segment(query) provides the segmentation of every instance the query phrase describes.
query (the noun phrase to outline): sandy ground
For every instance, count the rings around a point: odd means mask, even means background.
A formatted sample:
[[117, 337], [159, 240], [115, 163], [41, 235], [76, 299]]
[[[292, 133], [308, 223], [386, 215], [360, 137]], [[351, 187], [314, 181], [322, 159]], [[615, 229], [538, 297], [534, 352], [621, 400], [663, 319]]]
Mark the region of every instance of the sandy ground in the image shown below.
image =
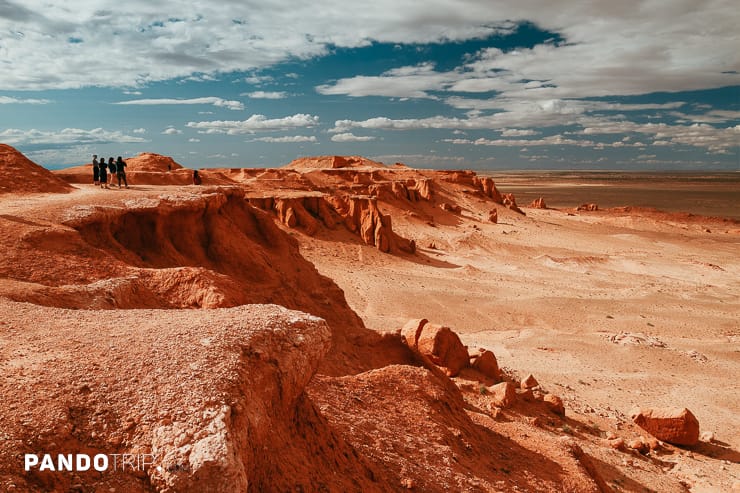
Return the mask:
[[[465, 211], [455, 224], [437, 223], [434, 228], [396, 219], [395, 228], [418, 242], [421, 251], [415, 256], [390, 256], [328, 238], [305, 242], [301, 252], [344, 289], [348, 302], [371, 328], [382, 331], [398, 330], [408, 318], [425, 318], [455, 328], [467, 345], [492, 348], [502, 366], [519, 373], [532, 372], [544, 386], [563, 395], [567, 407], [587, 420], [599, 416], [619, 427], [634, 406], [686, 406], [697, 415], [703, 431], [713, 431], [715, 438], [735, 451], [740, 450], [740, 387], [736, 377], [740, 372], [740, 235], [726, 228], [712, 230], [713, 224], [675, 222], [603, 212], [570, 214], [564, 211], [525, 209], [527, 217], [509, 213], [496, 224], [483, 222], [475, 211]], [[739, 453], [723, 454], [725, 462], [691, 474], [695, 491], [720, 491], [740, 477]]]
[[[452, 327], [467, 345], [492, 348], [505, 372], [517, 378], [533, 373], [543, 388], [562, 397], [567, 411], [566, 426], [540, 430], [514, 411], [507, 420], [486, 419], [485, 427], [527, 449], [544, 449], [557, 456], [554, 433], [568, 435], [567, 423], [580, 430], [582, 443], [592, 445], [591, 455], [604, 458], [605, 431], [636, 433], [628, 415], [633, 407], [687, 407], [698, 417], [702, 431], [714, 434], [692, 449], [669, 448], [670, 458], [633, 460], [626, 454], [607, 462], [624, 464], [624, 470], [602, 464], [600, 468], [614, 491], [642, 491], [662, 468], [670, 482], [653, 485], [659, 491], [680, 491], [683, 485], [693, 492], [740, 490], [740, 384], [740, 229], [736, 223], [643, 211], [634, 212], [525, 209], [523, 216], [444, 176], [429, 175], [436, 179], [433, 201], [378, 200], [380, 210], [392, 218], [394, 234], [417, 243], [416, 253], [383, 253], [343, 227], [318, 229], [312, 237], [275, 219], [278, 227], [297, 240], [301, 255], [343, 290], [348, 304], [362, 319], [367, 328], [393, 334], [410, 319], [421, 318]], [[65, 258], [85, 260], [91, 246], [77, 242], [57, 252], [57, 247], [68, 242], [73, 230], [58, 225], [73, 211], [95, 206], [127, 207], [165, 195], [192, 196], [202, 188], [136, 184], [129, 190], [104, 190], [80, 184], [69, 194], [3, 195], [0, 204], [5, 228], [0, 234], [3, 246], [18, 249], [19, 237]], [[356, 404], [344, 387], [384, 403], [390, 398], [380, 384], [390, 377], [399, 382], [424, 374], [410, 367], [378, 366], [378, 371], [338, 378], [320, 376], [312, 390], [319, 405], [334, 405], [341, 425], [351, 421]], [[25, 292], [21, 267], [7, 264], [8, 277], [0, 287], [9, 292]], [[348, 425], [344, 438], [361, 448], [372, 432]], [[34, 268], [61, 276], [60, 284], [75, 273], [62, 273], [59, 265], [35, 263]], [[474, 406], [478, 387], [458, 381], [468, 406]], [[248, 176], [243, 185], [250, 193], [274, 189]], [[318, 175], [331, 180], [316, 189], [331, 190], [340, 175]], [[388, 426], [394, 418], [381, 406], [374, 409]], [[405, 440], [399, 430], [389, 426], [388, 440]], [[461, 206], [461, 213], [441, 210], [448, 203]], [[487, 220], [492, 207], [498, 210], [498, 224]], [[410, 425], [427, 418], [411, 413]], [[435, 395], [419, 411], [435, 407]], [[465, 409], [474, 421], [484, 415]], [[23, 251], [8, 250], [22, 261]], [[317, 288], [315, 305], [325, 293]], [[347, 187], [365, 187], [355, 179]], [[337, 317], [336, 326], [351, 316]], [[369, 457], [383, 448], [368, 450]]]

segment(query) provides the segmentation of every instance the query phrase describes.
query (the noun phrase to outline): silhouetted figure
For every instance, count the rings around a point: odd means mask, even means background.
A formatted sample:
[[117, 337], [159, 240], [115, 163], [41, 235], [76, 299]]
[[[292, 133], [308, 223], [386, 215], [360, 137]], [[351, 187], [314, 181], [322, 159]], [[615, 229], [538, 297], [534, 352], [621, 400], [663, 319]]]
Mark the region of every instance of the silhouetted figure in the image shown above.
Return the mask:
[[101, 188], [109, 188], [107, 182], [107, 169], [106, 165], [105, 160], [106, 159], [102, 158], [99, 165], [99, 182], [101, 186]]
[[196, 185], [200, 185], [202, 182], [201, 178], [199, 174], [198, 170], [194, 170], [193, 173], [193, 184]]
[[99, 182], [99, 167], [97, 157], [97, 155], [93, 155], [92, 166], [93, 164], [93, 175], [94, 185], [98, 186]]
[[126, 164], [122, 157], [118, 155], [117, 159], [116, 164], [118, 183], [119, 190], [121, 187], [121, 180], [123, 179], [124, 185], [125, 183], [125, 188], [129, 188], [128, 185], [126, 176], [125, 171]]
[[112, 187], [113, 183], [114, 177], [116, 177], [117, 173], [115, 162], [113, 157], [109, 157], [108, 164], [108, 168], [110, 176], [110, 184]]

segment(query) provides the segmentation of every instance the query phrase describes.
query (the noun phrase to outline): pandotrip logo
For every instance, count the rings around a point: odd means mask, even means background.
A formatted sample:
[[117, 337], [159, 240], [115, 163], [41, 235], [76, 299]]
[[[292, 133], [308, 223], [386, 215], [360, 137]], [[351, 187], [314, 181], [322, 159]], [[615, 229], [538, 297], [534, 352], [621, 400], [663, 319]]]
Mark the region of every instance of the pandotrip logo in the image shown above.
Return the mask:
[[83, 472], [87, 471], [108, 472], [135, 472], [146, 471], [154, 462], [154, 454], [98, 454], [91, 456], [87, 454], [24, 454], [24, 471], [29, 472], [33, 471], [46, 472]]

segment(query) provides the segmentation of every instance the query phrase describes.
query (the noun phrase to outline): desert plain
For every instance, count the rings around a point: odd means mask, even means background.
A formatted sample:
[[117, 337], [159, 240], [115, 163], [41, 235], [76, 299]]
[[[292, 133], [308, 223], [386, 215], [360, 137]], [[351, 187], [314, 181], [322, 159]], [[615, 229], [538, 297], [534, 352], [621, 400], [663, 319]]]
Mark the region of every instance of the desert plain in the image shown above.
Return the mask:
[[[192, 172], [164, 156], [145, 154], [127, 159], [130, 189], [93, 187], [90, 164], [50, 173], [8, 146], [0, 147], [0, 245], [0, 364], [3, 373], [0, 416], [0, 490], [18, 491], [740, 491], [740, 223], [730, 186], [728, 214], [711, 216], [681, 205], [682, 193], [669, 194], [672, 207], [659, 210], [628, 202], [603, 207], [596, 196], [577, 208], [543, 185], [541, 176], [416, 169], [354, 157], [325, 156], [299, 159], [279, 169], [201, 169], [202, 185], [192, 185]], [[153, 460], [149, 467], [87, 472], [24, 470], [24, 453], [148, 454]], [[688, 408], [700, 424], [701, 438], [690, 446], [657, 439], [631, 420], [634, 408]], [[448, 336], [443, 353], [425, 354], [418, 336], [427, 325]], [[452, 365], [447, 349], [458, 342], [467, 347], [464, 364]], [[485, 370], [475, 364], [483, 349], [493, 353], [496, 368]]]

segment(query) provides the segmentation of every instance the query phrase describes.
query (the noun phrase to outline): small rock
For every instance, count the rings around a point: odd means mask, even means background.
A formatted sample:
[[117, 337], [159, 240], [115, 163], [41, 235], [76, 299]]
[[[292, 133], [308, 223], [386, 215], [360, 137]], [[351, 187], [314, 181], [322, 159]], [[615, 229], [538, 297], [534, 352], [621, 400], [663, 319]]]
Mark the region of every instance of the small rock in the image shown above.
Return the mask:
[[564, 405], [562, 400], [559, 396], [552, 394], [548, 394], [544, 396], [544, 401], [552, 412], [558, 415], [563, 416], [565, 415], [565, 410]]
[[661, 444], [660, 443], [656, 438], [652, 437], [646, 437], [648, 438], [643, 438], [643, 440], [651, 451], [657, 450], [661, 448]]
[[401, 481], [401, 486], [405, 488], [410, 490], [415, 488], [415, 484], [413, 480], [409, 478], [406, 478]]
[[715, 436], [713, 432], [711, 431], [706, 431], [701, 433], [700, 440], [704, 442], [710, 443], [714, 441], [715, 440]]
[[609, 446], [613, 449], [618, 450], [623, 450], [625, 446], [625, 442], [623, 438], [617, 437], [618, 438], [609, 439], [607, 442]]
[[492, 209], [489, 213], [489, 221], [493, 223], [497, 223], [498, 218], [497, 209]]
[[533, 391], [530, 389], [521, 389], [517, 391], [518, 396], [524, 401], [527, 402], [531, 402], [535, 400]]
[[521, 383], [521, 388], [526, 389], [531, 389], [536, 387], [540, 385], [539, 384], [538, 382], [532, 374], [529, 374]]
[[507, 408], [515, 402], [517, 396], [514, 384], [510, 382], [501, 382], [501, 383], [488, 387], [488, 391], [491, 393], [491, 403], [500, 408]]
[[646, 454], [650, 450], [647, 444], [640, 438], [636, 438], [627, 442], [627, 448], [634, 450], [642, 454]]

